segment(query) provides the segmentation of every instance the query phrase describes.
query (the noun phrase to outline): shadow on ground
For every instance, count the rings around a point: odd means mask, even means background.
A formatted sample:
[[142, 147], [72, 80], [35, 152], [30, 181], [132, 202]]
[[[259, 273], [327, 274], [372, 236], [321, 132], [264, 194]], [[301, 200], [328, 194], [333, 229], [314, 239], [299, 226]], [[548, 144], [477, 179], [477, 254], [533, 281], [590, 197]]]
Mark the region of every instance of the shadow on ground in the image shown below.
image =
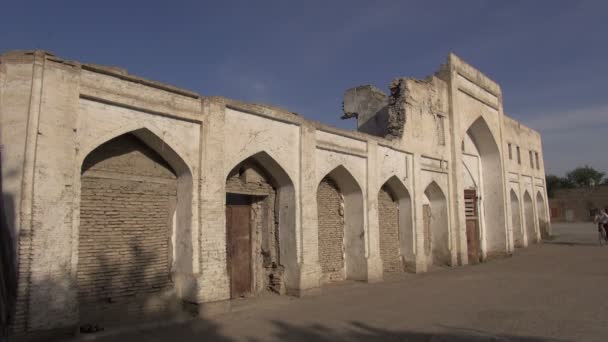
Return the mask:
[[[272, 332], [258, 331], [262, 337], [253, 337], [239, 338], [238, 341], [258, 342], [267, 341], [317, 341], [321, 342], [360, 341], [390, 341], [417, 342], [488, 342], [492, 341], [513, 342], [567, 341], [539, 337], [507, 335], [497, 335], [482, 331], [463, 328], [449, 327], [439, 327], [446, 331], [436, 332], [418, 332], [398, 330], [380, 329], [364, 323], [355, 321], [350, 322], [340, 328], [331, 328], [322, 324], [297, 325], [281, 321], [272, 321]], [[98, 341], [136, 341], [148, 341], [152, 342], [169, 341], [208, 341], [231, 342], [236, 340], [222, 334], [217, 324], [207, 321], [197, 321], [189, 324], [123, 334], [94, 339]]]
[[599, 245], [599, 243], [593, 243], [575, 242], [555, 241], [544, 241], [545, 244], [555, 245], [574, 246], [594, 247], [600, 246]]
[[[559, 340], [537, 337], [496, 335], [481, 331], [458, 328], [449, 328], [450, 332], [438, 332], [434, 333], [422, 332], [416, 332], [382, 329], [376, 328], [361, 322], [350, 322], [347, 329], [343, 331], [335, 330], [318, 324], [302, 327], [279, 321], [272, 322], [278, 331], [274, 334], [274, 340], [279, 341], [319, 341], [323, 342], [338, 341], [403, 341], [412, 342], [467, 341], [477, 342], [496, 341], [516, 341], [520, 342], [555, 341]], [[258, 342], [263, 340], [254, 339], [250, 339], [251, 342]]]

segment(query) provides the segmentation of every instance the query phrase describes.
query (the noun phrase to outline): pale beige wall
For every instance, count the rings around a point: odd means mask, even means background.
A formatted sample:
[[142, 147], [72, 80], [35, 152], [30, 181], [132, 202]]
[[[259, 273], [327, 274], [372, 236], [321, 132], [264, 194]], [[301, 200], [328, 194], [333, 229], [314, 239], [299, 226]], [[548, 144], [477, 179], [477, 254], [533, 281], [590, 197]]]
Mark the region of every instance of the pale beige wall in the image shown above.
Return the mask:
[[[526, 169], [527, 151], [522, 148], [522, 167], [516, 166], [505, 157], [506, 141], [513, 141], [541, 152], [540, 137], [536, 132], [517, 126], [502, 113], [502, 96], [498, 85], [452, 54], [446, 71], [425, 81], [403, 80], [409, 92], [403, 139], [391, 141], [361, 133], [341, 130], [310, 121], [286, 110], [270, 106], [249, 104], [218, 97], [203, 98], [191, 92], [130, 76], [124, 72], [40, 57], [32, 68], [32, 58], [0, 64], [0, 108], [2, 128], [4, 191], [26, 205], [16, 209], [22, 218], [18, 221], [33, 230], [30, 276], [32, 285], [28, 291], [29, 307], [34, 308], [27, 316], [32, 330], [75, 323], [77, 315], [73, 277], [78, 264], [75, 242], [78, 236], [80, 167], [85, 156], [102, 143], [125, 132], [138, 131], [146, 142], [173, 166], [178, 165], [183, 175], [178, 182], [178, 195], [184, 199], [176, 221], [185, 233], [175, 242], [186, 252], [175, 280], [181, 298], [201, 303], [229, 299], [229, 282], [226, 266], [225, 187], [227, 173], [242, 160], [255, 155], [268, 164], [270, 173], [283, 179], [279, 195], [294, 196], [293, 208], [281, 211], [287, 234], [281, 234], [287, 261], [286, 284], [290, 293], [301, 294], [319, 287], [318, 227], [316, 192], [320, 180], [334, 170], [353, 178], [348, 199], [357, 219], [350, 222], [349, 232], [361, 232], [359, 240], [345, 242], [353, 245], [350, 269], [353, 278], [370, 281], [382, 280], [379, 236], [378, 191], [389, 178], [409, 199], [410, 214], [399, 219], [411, 221], [400, 248], [415, 272], [424, 272], [432, 259], [424, 250], [422, 206], [430, 183], [447, 199], [437, 218], [441, 223], [442, 244], [451, 265], [468, 264], [462, 193], [465, 186], [461, 140], [473, 145], [466, 133], [475, 121], [483, 117], [483, 139], [496, 144], [497, 157], [486, 167], [483, 151], [475, 151], [482, 158], [479, 182], [490, 195], [483, 207], [494, 224], [482, 233], [482, 253], [512, 251], [511, 213], [509, 191], [514, 188], [520, 200], [520, 213], [524, 212], [521, 197], [524, 189], [530, 192], [535, 208], [538, 191], [545, 198], [542, 157], [540, 170]], [[440, 140], [437, 123], [442, 116], [445, 134]], [[26, 130], [36, 133], [22, 139]], [[31, 118], [29, 127], [23, 117]]]
[[[9, 247], [14, 257], [13, 266], [6, 278], [15, 280], [28, 278], [30, 263], [28, 258], [22, 258], [18, 260], [19, 255], [25, 255], [31, 248], [31, 234], [27, 234], [31, 229], [31, 189], [33, 174], [33, 168], [26, 166], [31, 164], [34, 158], [34, 152], [32, 148], [26, 150], [25, 146], [32, 145], [32, 141], [37, 137], [36, 133], [38, 107], [29, 105], [39, 100], [43, 58], [39, 55], [36, 61], [33, 56], [11, 55], [3, 57], [0, 66], [0, 139], [1, 153], [2, 209], [7, 222], [3, 223], [7, 225], [10, 231], [8, 241], [4, 241]], [[17, 289], [17, 294], [14, 323], [15, 329], [24, 330], [27, 325], [29, 282], [21, 282]]]

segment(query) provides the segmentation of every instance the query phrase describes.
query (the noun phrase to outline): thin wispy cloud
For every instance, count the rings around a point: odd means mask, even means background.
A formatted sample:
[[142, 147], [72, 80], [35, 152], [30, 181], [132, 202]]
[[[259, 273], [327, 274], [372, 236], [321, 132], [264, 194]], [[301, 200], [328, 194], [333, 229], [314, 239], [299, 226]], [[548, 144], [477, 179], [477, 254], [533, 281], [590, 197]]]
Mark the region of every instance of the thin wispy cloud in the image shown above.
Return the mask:
[[217, 66], [216, 71], [215, 79], [221, 83], [225, 87], [232, 90], [231, 92], [239, 94], [240, 100], [259, 102], [271, 101], [271, 82], [267, 81], [270, 75], [264, 74], [258, 70], [246, 68], [244, 68], [235, 61], [227, 61]]
[[608, 160], [607, 156], [608, 136], [608, 105], [599, 105], [570, 110], [556, 113], [548, 111], [527, 116], [532, 118], [526, 121], [526, 124], [540, 132], [542, 136], [546, 172], [552, 174], [563, 175], [578, 166], [589, 165], [604, 172], [608, 172]]
[[[527, 120], [527, 125], [545, 134], [552, 133], [561, 133], [570, 131], [577, 129], [601, 126], [608, 126], [608, 105], [603, 105], [577, 109], [566, 111], [560, 113], [546, 112], [534, 115], [532, 119]], [[608, 132], [605, 134], [608, 136]]]
[[[505, 112], [542, 132], [546, 166], [549, 172], [560, 173], [584, 163], [596, 164], [608, 172], [605, 155], [608, 109], [605, 86], [608, 67], [604, 57], [608, 54], [606, 42], [608, 2], [562, 0], [514, 1], [367, 1], [363, 0], [287, 2], [283, 1], [256, 2], [235, 0], [230, 2], [194, 2], [172, 7], [161, 1], [109, 1], [101, 3], [75, 2], [69, 6], [58, 6], [52, 2], [41, 2], [35, 7], [14, 0], [2, 8], [9, 15], [0, 20], [0, 51], [15, 49], [47, 49], [64, 58], [123, 67], [137, 75], [191, 89], [203, 95], [214, 95], [281, 106], [308, 118], [347, 129], [353, 129], [353, 121], [340, 121], [341, 97], [346, 89], [362, 84], [373, 84], [384, 90], [392, 79], [401, 76], [423, 78], [436, 70], [451, 50], [502, 85]], [[113, 25], [106, 25], [111, 16]]]

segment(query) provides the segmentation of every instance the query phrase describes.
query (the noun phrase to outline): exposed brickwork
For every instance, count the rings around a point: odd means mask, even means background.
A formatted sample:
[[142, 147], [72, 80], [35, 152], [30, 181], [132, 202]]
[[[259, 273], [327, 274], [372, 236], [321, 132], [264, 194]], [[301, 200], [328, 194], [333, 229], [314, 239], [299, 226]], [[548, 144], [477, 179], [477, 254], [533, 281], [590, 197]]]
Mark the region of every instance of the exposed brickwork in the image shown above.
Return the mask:
[[19, 258], [17, 274], [18, 284], [17, 293], [17, 297], [15, 305], [16, 309], [12, 330], [15, 332], [23, 332], [27, 330], [28, 322], [29, 295], [30, 272], [32, 244], [31, 233], [30, 229], [22, 228], [19, 234], [18, 258]]
[[251, 205], [252, 242], [253, 284], [255, 294], [269, 290], [278, 293], [284, 293], [282, 282], [284, 267], [280, 264], [279, 252], [278, 218], [276, 214], [276, 191], [272, 184], [272, 177], [254, 160], [248, 159], [235, 167], [230, 173], [226, 182], [226, 193], [250, 195]]
[[398, 211], [397, 202], [394, 201], [390, 193], [384, 187], [379, 191], [378, 198], [378, 207], [380, 239], [380, 253], [383, 264], [383, 272], [402, 272], [403, 268], [400, 256], [399, 242]]
[[319, 248], [319, 261], [326, 280], [340, 280], [344, 279], [344, 232], [343, 201], [338, 187], [332, 180], [326, 177], [320, 182], [317, 194], [318, 216], [318, 224], [319, 230], [318, 234]]
[[79, 257], [77, 276], [79, 291], [79, 309], [82, 322], [112, 319], [106, 312], [114, 312], [118, 307], [132, 315], [144, 314], [144, 299], [172, 288], [170, 274], [171, 266], [171, 228], [176, 196], [176, 178], [156, 155], [133, 137], [117, 138], [105, 144], [92, 153], [85, 163], [89, 168], [83, 174], [81, 186], [81, 209], [78, 253]]

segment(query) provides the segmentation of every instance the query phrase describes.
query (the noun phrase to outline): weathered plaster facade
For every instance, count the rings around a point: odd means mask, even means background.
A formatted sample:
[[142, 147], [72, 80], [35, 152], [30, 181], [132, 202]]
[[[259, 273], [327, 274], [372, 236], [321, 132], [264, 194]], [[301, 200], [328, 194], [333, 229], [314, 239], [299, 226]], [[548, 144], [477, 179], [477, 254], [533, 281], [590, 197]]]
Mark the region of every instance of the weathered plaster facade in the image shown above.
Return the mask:
[[[358, 115], [360, 132], [345, 131], [314, 122], [283, 109], [216, 97], [204, 97], [192, 92], [129, 75], [125, 70], [69, 61], [38, 51], [6, 53], [0, 56], [0, 128], [3, 204], [15, 251], [14, 262], [19, 278], [13, 324], [16, 331], [31, 331], [82, 324], [79, 275], [83, 268], [83, 225], [91, 219], [91, 189], [83, 163], [100, 145], [126, 134], [138, 140], [153, 152], [175, 186], [165, 202], [172, 219], [167, 222], [168, 239], [150, 240], [164, 248], [163, 241], [168, 241], [166, 263], [150, 272], [165, 272], [170, 285], [161, 282], [166, 297], [207, 306], [211, 303], [231, 303], [231, 279], [226, 216], [227, 194], [257, 196], [251, 210], [253, 232], [251, 253], [254, 293], [273, 286], [286, 294], [303, 295], [334, 279], [381, 281], [385, 271], [425, 272], [432, 265], [468, 265], [468, 249], [474, 239], [482, 259], [514, 253], [514, 248], [538, 241], [542, 231], [550, 234], [540, 134], [504, 115], [500, 86], [451, 53], [441, 70], [425, 80], [395, 79], [385, 100], [377, 93], [366, 115]], [[476, 230], [466, 234], [471, 218], [465, 214], [464, 190], [476, 190]], [[144, 180], [159, 183], [153, 175], [109, 170], [128, 181]], [[328, 235], [326, 221], [339, 231]], [[124, 204], [137, 211], [138, 201]], [[254, 165], [252, 174], [240, 165]], [[341, 260], [324, 260], [337, 253]], [[128, 228], [129, 220], [115, 221]], [[327, 205], [319, 208], [319, 195]], [[112, 214], [104, 211], [95, 220]], [[170, 216], [159, 215], [159, 222]]]

